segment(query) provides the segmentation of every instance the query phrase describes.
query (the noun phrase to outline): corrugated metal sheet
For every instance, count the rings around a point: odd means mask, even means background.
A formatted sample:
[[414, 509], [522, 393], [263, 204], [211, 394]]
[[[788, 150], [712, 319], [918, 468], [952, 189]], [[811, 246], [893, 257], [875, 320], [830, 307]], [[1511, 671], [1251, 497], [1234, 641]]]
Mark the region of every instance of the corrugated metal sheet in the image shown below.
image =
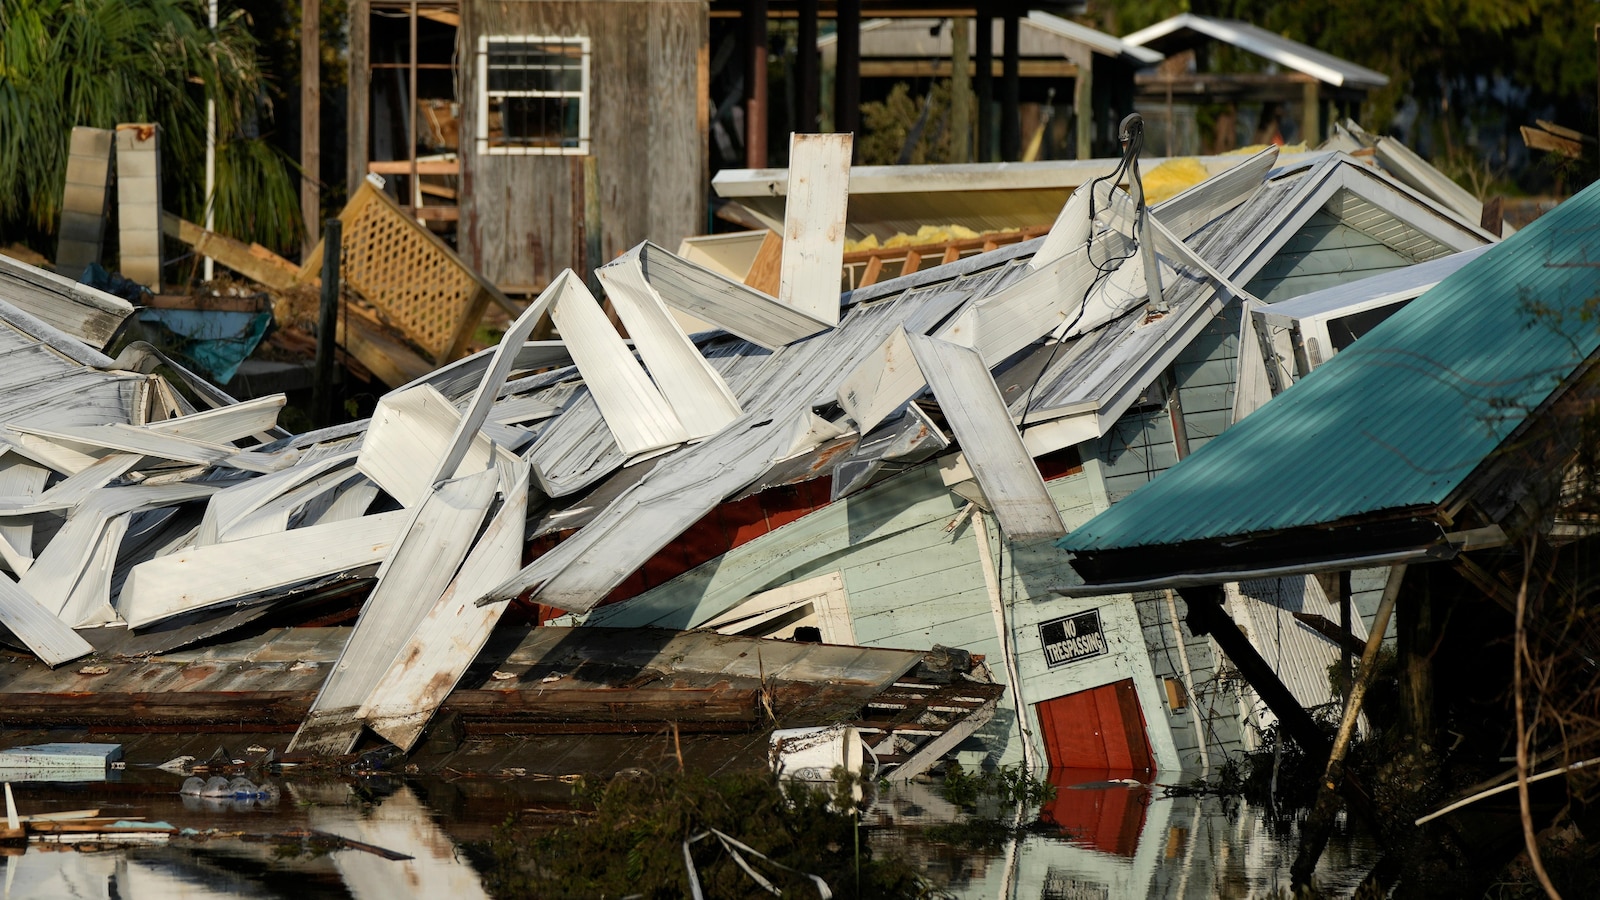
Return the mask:
[[[1441, 503], [1600, 342], [1600, 327], [1581, 316], [1587, 302], [1600, 292], [1600, 229], [1600, 185], [1585, 190], [1457, 271], [1312, 374], [1121, 503], [1077, 529], [1060, 544], [1077, 552], [1178, 543], [1325, 523], [1365, 513]], [[1530, 303], [1553, 314], [1535, 322]]]
[[1218, 40], [1336, 86], [1364, 88], [1380, 88], [1389, 84], [1388, 76], [1246, 22], [1183, 13], [1123, 37], [1126, 43], [1171, 52], [1173, 48], [1194, 43], [1191, 34]]

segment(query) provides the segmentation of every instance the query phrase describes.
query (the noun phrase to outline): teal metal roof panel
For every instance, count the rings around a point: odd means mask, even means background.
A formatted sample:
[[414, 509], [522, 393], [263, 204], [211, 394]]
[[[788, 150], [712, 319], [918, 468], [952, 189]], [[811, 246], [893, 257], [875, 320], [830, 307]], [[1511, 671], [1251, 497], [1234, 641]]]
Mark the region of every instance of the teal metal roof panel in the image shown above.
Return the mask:
[[1062, 549], [1087, 552], [1172, 544], [1322, 524], [1377, 511], [1440, 504], [1600, 343], [1600, 324], [1588, 302], [1600, 295], [1600, 184], [1587, 189], [1467, 264], [1301, 381], [1177, 465], [1060, 541]]

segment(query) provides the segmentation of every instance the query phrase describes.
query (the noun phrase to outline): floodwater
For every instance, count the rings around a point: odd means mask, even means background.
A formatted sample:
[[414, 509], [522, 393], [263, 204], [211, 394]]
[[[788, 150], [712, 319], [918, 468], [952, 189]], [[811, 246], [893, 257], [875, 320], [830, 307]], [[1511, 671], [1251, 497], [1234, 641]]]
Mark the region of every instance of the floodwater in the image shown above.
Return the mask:
[[[194, 831], [167, 844], [115, 847], [40, 845], [0, 850], [0, 900], [150, 900], [277, 897], [388, 900], [416, 897], [476, 900], [488, 896], [461, 845], [487, 839], [496, 825], [524, 809], [549, 810], [571, 794], [562, 782], [468, 778], [453, 781], [380, 779], [344, 781], [283, 778], [275, 804], [179, 797], [180, 777], [158, 772], [128, 773], [118, 781], [76, 785], [15, 784], [18, 809], [24, 814], [96, 808], [105, 816], [142, 816]], [[1272, 824], [1262, 811], [1236, 800], [1167, 796], [1159, 786], [1107, 782], [1104, 772], [1053, 772], [1057, 795], [1041, 809], [1024, 813], [1033, 826], [1024, 838], [979, 846], [931, 840], [928, 830], [963, 818], [934, 785], [907, 785], [886, 790], [866, 818], [876, 851], [904, 854], [956, 898], [984, 898], [1243, 898], [1287, 896], [1296, 835]], [[1376, 849], [1360, 835], [1340, 831], [1332, 839], [1316, 876], [1319, 885], [1335, 895], [1348, 895], [1377, 861]], [[363, 850], [302, 851], [294, 839], [269, 842], [247, 838], [308, 829], [322, 831], [414, 857], [395, 861]], [[1004, 817], [1005, 810], [979, 810]]]

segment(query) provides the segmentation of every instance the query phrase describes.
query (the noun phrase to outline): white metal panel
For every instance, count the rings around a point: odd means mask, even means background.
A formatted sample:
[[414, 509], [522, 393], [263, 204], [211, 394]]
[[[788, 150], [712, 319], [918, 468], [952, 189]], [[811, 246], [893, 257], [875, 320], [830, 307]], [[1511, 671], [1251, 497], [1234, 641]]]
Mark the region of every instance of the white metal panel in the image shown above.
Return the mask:
[[426, 615], [373, 690], [358, 714], [374, 732], [407, 751], [413, 747], [430, 718], [475, 660], [507, 606], [503, 601], [479, 607], [476, 601], [519, 570], [521, 560], [530, 473], [527, 464], [519, 460], [515, 479], [502, 485], [505, 501], [462, 564], [460, 572]]
[[440, 484], [410, 514], [380, 571], [379, 580], [366, 602], [354, 630], [289, 748], [290, 752], [341, 755], [352, 749], [362, 727], [357, 715], [403, 645], [455, 577], [483, 523], [499, 482], [499, 472], [490, 469]]
[[179, 417], [150, 422], [145, 426], [148, 430], [206, 442], [221, 444], [269, 431], [277, 425], [278, 416], [287, 401], [284, 394], [274, 394], [235, 404]]
[[77, 507], [19, 582], [20, 586], [48, 609], [54, 612], [70, 625], [78, 625], [85, 618], [92, 618], [96, 610], [69, 608], [73, 590], [94, 561], [94, 550], [112, 519], [133, 511], [173, 506], [203, 498], [217, 491], [217, 486], [203, 483], [105, 488], [95, 492]]
[[838, 323], [850, 166], [853, 134], [792, 134], [790, 140], [788, 197], [785, 213], [779, 296], [781, 302], [832, 326]]
[[354, 476], [342, 469], [334, 469], [286, 492], [239, 519], [227, 528], [221, 530], [217, 538], [220, 543], [233, 542], [256, 536], [288, 530], [290, 520], [295, 512], [349, 481]]
[[[381, 398], [375, 409], [355, 467], [406, 507], [413, 507], [425, 499], [434, 482], [434, 477], [462, 421], [462, 413], [431, 385], [424, 384], [417, 387], [390, 393]], [[473, 438], [469, 451], [456, 470], [457, 475], [484, 471], [490, 465], [492, 446], [487, 437], [477, 434]]]
[[656, 290], [644, 278], [639, 247], [595, 271], [617, 313], [654, 380], [693, 440], [716, 433], [741, 414], [740, 406], [730, 389], [687, 337]]
[[637, 249], [642, 260], [645, 279], [670, 307], [711, 323], [764, 348], [775, 350], [831, 328], [830, 322], [785, 305], [776, 299], [688, 260], [683, 259], [656, 245], [646, 242]]
[[26, 312], [95, 348], [103, 348], [133, 310], [133, 306], [121, 298], [42, 269], [0, 255], [0, 297]]
[[43, 661], [53, 667], [93, 652], [93, 647], [54, 614], [37, 601], [8, 576], [0, 572], [0, 622]]
[[279, 496], [333, 469], [351, 465], [357, 458], [357, 451], [347, 451], [307, 462], [295, 467], [226, 487], [210, 498], [196, 538], [196, 545], [203, 546], [218, 542], [219, 536], [252, 512]]
[[567, 269], [548, 290], [559, 294], [551, 314], [607, 425], [623, 454], [630, 456], [688, 441], [688, 433], [675, 413], [607, 319], [593, 295]]
[[138, 564], [131, 569], [115, 605], [132, 628], [143, 628], [171, 617], [380, 562], [388, 552], [411, 513], [401, 510], [185, 550]]
[[1237, 167], [1211, 177], [1152, 207], [1152, 214], [1173, 232], [1186, 240], [1203, 226], [1245, 203], [1259, 191], [1278, 158], [1278, 147], [1268, 146]]
[[14, 430], [50, 440], [88, 456], [101, 457], [107, 451], [138, 454], [150, 457], [199, 464], [215, 464], [237, 453], [236, 447], [194, 440], [123, 423], [112, 423], [98, 426], [60, 426], [45, 428], [23, 425], [12, 425]]
[[1001, 527], [1013, 540], [1065, 535], [1065, 527], [1037, 469], [1024, 446], [992, 375], [977, 351], [936, 339], [915, 335], [909, 337], [912, 352], [929, 383], [941, 409], [967, 457]]
[[1036, 270], [1087, 245], [1091, 236], [1091, 222], [1089, 211], [1091, 192], [1087, 187], [1080, 187], [1072, 193], [1028, 264], [1029, 268]]
[[842, 408], [856, 424], [862, 434], [868, 433], [896, 410], [923, 390], [926, 382], [911, 353], [905, 329], [899, 326], [874, 353], [862, 361], [840, 386], [837, 397]]
[[[50, 474], [49, 470], [33, 463], [14, 453], [6, 453], [0, 460], [0, 497], [15, 498], [20, 502], [26, 503], [37, 497], [42, 492]], [[0, 554], [10, 571], [19, 576], [24, 574], [33, 561], [32, 539], [33, 535], [33, 523], [28, 518], [0, 522]]]

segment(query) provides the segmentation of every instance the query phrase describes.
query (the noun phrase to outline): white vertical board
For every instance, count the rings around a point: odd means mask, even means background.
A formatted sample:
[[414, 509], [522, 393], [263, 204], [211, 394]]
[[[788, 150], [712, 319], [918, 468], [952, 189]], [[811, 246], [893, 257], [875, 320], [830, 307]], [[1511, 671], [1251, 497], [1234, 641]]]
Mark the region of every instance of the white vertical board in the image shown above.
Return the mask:
[[929, 337], [909, 335], [911, 350], [994, 511], [996, 519], [1011, 539], [1058, 537], [1065, 534], [1065, 526], [1009, 414], [1007, 406], [982, 357], [974, 350]]
[[608, 296], [660, 390], [693, 440], [715, 434], [741, 414], [739, 403], [728, 386], [684, 333], [661, 297], [645, 279], [638, 247], [624, 256], [595, 270]]
[[852, 134], [795, 134], [791, 135], [779, 295], [780, 302], [830, 325], [838, 325], [850, 166], [853, 143]]
[[681, 421], [618, 334], [589, 290], [567, 269], [548, 290], [559, 292], [552, 311], [553, 319], [621, 452], [630, 456], [686, 442], [690, 438]]
[[[0, 456], [0, 497], [15, 498], [20, 502], [25, 502], [40, 495], [51, 471], [28, 461], [14, 452]], [[32, 542], [33, 524], [30, 519], [19, 518], [0, 521], [0, 555], [11, 572], [19, 576], [24, 574], [33, 560]]]
[[349, 752], [359, 737], [362, 725], [358, 715], [402, 646], [450, 585], [479, 532], [500, 480], [498, 469], [487, 470], [441, 484], [410, 514], [409, 522], [385, 559], [378, 582], [361, 611], [357, 624], [289, 748], [290, 752], [341, 755]]

